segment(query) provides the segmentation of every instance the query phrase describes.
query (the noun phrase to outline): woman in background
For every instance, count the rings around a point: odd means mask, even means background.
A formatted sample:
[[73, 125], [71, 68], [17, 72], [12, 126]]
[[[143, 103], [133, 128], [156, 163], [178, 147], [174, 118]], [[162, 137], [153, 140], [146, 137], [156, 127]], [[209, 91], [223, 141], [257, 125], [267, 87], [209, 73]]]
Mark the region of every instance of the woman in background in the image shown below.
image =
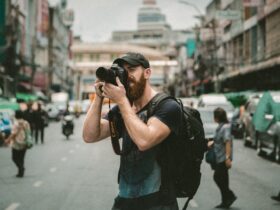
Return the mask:
[[6, 143], [6, 144], [10, 144], [12, 148], [12, 159], [18, 169], [18, 173], [15, 177], [23, 177], [24, 175], [25, 168], [24, 167], [24, 161], [26, 150], [26, 132], [30, 132], [30, 128], [29, 123], [25, 120], [23, 118], [23, 112], [18, 110], [15, 113], [15, 117], [16, 119], [14, 123], [11, 135], [7, 138]]
[[233, 192], [229, 187], [229, 176], [228, 171], [232, 165], [232, 139], [230, 126], [225, 110], [221, 108], [216, 108], [214, 111], [214, 120], [219, 124], [216, 130], [214, 138], [214, 151], [216, 159], [216, 164], [214, 168], [214, 180], [221, 192], [222, 200], [221, 204], [215, 207], [217, 208], [229, 208], [232, 204], [237, 198]]

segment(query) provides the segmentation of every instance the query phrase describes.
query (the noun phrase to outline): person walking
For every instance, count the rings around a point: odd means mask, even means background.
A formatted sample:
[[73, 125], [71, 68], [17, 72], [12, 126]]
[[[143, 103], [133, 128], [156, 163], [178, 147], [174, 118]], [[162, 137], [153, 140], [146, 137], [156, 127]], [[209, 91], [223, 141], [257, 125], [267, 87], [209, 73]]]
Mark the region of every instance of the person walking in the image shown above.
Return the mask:
[[217, 205], [216, 208], [229, 208], [232, 204], [237, 198], [233, 192], [229, 187], [229, 176], [228, 172], [232, 165], [232, 155], [233, 151], [232, 144], [232, 138], [231, 134], [230, 125], [225, 110], [221, 108], [216, 108], [214, 111], [214, 119], [218, 124], [214, 137], [214, 142], [213, 146], [216, 159], [216, 163], [214, 167], [214, 180], [218, 187], [221, 193], [222, 200], [221, 204]]
[[27, 105], [27, 109], [23, 112], [23, 119], [27, 121], [28, 122], [30, 126], [31, 134], [31, 135], [33, 139], [34, 133], [34, 126], [35, 128], [34, 121], [34, 111], [32, 107], [33, 105], [33, 101], [32, 103], [31, 101], [26, 104]]
[[83, 140], [88, 143], [97, 142], [110, 136], [109, 118], [108, 114], [105, 118], [101, 118], [102, 103], [105, 96], [116, 103], [110, 113], [117, 117], [116, 126], [123, 139], [123, 149], [121, 157], [119, 173], [119, 192], [113, 204], [112, 210], [178, 210], [178, 205], [173, 187], [171, 183], [166, 183], [168, 190], [162, 190], [162, 173], [160, 164], [158, 163], [157, 156], [160, 144], [172, 140], [178, 132], [180, 122], [181, 110], [177, 102], [171, 99], [167, 99], [159, 105], [153, 116], [147, 118], [147, 110], [149, 103], [157, 94], [150, 84], [151, 70], [149, 62], [142, 54], [136, 53], [128, 53], [122, 57], [115, 60], [114, 63], [127, 70], [129, 83], [127, 90], [117, 76], [116, 81], [116, 85], [97, 80], [95, 84], [96, 96], [87, 113], [83, 129]]
[[29, 123], [25, 120], [23, 118], [23, 112], [18, 110], [15, 113], [15, 120], [11, 135], [9, 136], [5, 142], [6, 144], [10, 144], [12, 148], [12, 159], [18, 169], [18, 172], [16, 176], [20, 178], [24, 176], [25, 169], [24, 165], [24, 161], [27, 148], [25, 139], [26, 139], [27, 132], [30, 132], [30, 128]]
[[38, 141], [38, 137], [40, 132], [40, 137], [42, 145], [44, 142], [44, 136], [45, 120], [46, 116], [47, 118], [47, 114], [42, 108], [42, 106], [39, 102], [38, 105], [38, 109], [33, 112], [34, 122], [35, 138], [35, 142], [37, 145]]

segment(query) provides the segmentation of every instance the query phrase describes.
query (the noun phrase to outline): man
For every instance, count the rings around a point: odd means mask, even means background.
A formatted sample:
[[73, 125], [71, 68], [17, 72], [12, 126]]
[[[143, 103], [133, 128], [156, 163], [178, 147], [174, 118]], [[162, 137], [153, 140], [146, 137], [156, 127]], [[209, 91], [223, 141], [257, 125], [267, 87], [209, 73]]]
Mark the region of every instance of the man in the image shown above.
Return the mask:
[[35, 128], [34, 121], [34, 111], [32, 107], [33, 106], [33, 102], [29, 101], [27, 104], [27, 108], [23, 113], [23, 119], [27, 121], [29, 123], [31, 131], [31, 135], [33, 138], [34, 132], [34, 126]]
[[114, 62], [123, 67], [128, 73], [129, 86], [127, 92], [118, 77], [116, 80], [117, 85], [101, 82], [97, 80], [95, 84], [96, 96], [88, 112], [84, 123], [83, 132], [84, 141], [88, 143], [100, 141], [110, 136], [110, 131], [108, 119], [101, 119], [101, 113], [103, 98], [106, 97], [118, 104], [111, 110], [115, 114], [119, 114], [119, 119], [116, 126], [121, 134], [123, 139], [123, 153], [121, 157], [119, 176], [119, 193], [115, 200], [112, 210], [178, 210], [178, 206], [175, 194], [172, 187], [172, 183], [163, 183], [162, 178], [162, 172], [159, 161], [157, 159], [161, 143], [172, 141], [178, 130], [181, 113], [179, 105], [173, 100], [169, 99], [160, 104], [153, 115], [147, 119], [147, 110], [148, 104], [157, 93], [152, 87], [149, 81], [151, 74], [151, 69], [148, 61], [142, 54], [136, 53], [128, 53], [122, 57], [115, 60]]
[[47, 117], [47, 115], [46, 111], [42, 109], [42, 107], [41, 103], [38, 103], [38, 109], [34, 111], [33, 115], [34, 117], [34, 121], [35, 137], [35, 141], [36, 145], [38, 142], [38, 138], [40, 132], [41, 143], [43, 144], [44, 142], [44, 135], [45, 121]]

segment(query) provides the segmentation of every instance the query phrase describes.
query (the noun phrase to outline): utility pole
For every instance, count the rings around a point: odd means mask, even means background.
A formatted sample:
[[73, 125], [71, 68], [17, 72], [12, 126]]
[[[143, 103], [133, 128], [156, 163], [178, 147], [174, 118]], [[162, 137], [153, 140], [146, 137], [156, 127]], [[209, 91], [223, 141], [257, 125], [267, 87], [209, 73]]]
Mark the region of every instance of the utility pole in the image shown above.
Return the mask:
[[49, 8], [49, 21], [48, 38], [48, 57], [49, 61], [48, 66], [48, 83], [47, 94], [50, 100], [51, 94], [51, 88], [53, 81], [53, 58], [54, 60], [53, 51], [53, 18], [54, 8]]
[[214, 18], [212, 23], [211, 27], [213, 34], [213, 49], [211, 49], [212, 65], [211, 64], [212, 70], [212, 77], [213, 75], [215, 79], [214, 88], [215, 92], [219, 93], [220, 91], [220, 87], [218, 75], [219, 75], [218, 55], [217, 35], [216, 32], [217, 27], [216, 18]]

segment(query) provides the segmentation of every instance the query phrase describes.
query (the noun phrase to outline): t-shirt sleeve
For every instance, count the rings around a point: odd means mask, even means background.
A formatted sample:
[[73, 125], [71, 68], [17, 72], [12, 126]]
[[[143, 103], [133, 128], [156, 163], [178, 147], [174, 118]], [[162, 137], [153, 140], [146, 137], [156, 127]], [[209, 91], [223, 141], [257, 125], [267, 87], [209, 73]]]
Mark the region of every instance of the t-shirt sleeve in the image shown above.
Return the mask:
[[231, 129], [229, 125], [225, 126], [224, 125], [223, 132], [223, 138], [224, 142], [225, 142], [232, 139], [231, 133]]
[[177, 134], [178, 134], [181, 121], [181, 110], [180, 106], [177, 102], [172, 99], [167, 99], [167, 100], [160, 103], [158, 107], [155, 111], [154, 115], [151, 117], [155, 117], [157, 118], [162, 122], [169, 127], [171, 131]]

